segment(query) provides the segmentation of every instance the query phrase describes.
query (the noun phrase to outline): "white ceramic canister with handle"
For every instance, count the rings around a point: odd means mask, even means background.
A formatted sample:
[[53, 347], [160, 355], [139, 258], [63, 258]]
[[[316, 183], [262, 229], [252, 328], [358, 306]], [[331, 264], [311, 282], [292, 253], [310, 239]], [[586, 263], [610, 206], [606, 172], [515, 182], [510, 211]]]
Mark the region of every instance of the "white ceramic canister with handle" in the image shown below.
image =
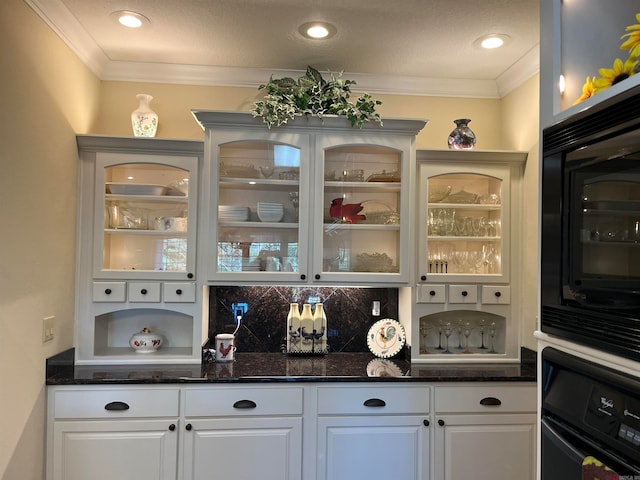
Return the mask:
[[215, 344], [216, 358], [215, 356], [217, 362], [230, 362], [234, 360], [235, 352], [236, 349], [235, 344], [235, 337], [233, 334], [229, 334], [223, 333], [215, 336]]

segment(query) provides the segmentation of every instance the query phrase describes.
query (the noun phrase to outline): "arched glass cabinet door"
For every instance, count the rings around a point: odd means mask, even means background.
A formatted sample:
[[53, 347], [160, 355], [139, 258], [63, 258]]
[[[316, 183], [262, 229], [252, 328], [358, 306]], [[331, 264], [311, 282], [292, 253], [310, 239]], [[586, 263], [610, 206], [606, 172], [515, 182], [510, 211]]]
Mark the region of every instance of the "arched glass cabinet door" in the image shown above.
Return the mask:
[[256, 138], [248, 140], [223, 142], [218, 145], [218, 164], [212, 167], [212, 177], [218, 184], [217, 212], [212, 212], [216, 242], [214, 264], [214, 277], [240, 280], [269, 278], [277, 281], [298, 280], [305, 270], [306, 240], [303, 234], [308, 231], [308, 217], [300, 212], [308, 206], [307, 191], [302, 186], [308, 183], [308, 170], [305, 150], [298, 145]]
[[187, 280], [195, 279], [195, 245], [197, 187], [197, 157], [175, 157], [168, 155], [154, 155], [99, 152], [96, 159], [96, 185], [95, 198], [96, 210], [94, 230], [95, 234], [94, 251], [94, 278], [182, 279]]
[[465, 169], [444, 170], [440, 167], [432, 168], [423, 164], [421, 172], [421, 198], [422, 204], [420, 259], [420, 280], [500, 282], [508, 282], [509, 264], [509, 198], [510, 194], [509, 179], [503, 170], [483, 169], [482, 173], [470, 172]]

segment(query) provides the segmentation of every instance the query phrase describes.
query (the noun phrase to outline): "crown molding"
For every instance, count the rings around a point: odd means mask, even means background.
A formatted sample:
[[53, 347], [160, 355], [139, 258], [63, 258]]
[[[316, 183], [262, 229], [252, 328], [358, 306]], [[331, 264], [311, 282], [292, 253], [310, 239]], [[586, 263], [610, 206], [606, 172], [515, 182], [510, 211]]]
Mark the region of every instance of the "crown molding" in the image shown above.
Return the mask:
[[[110, 60], [60, 0], [24, 0], [36, 13], [65, 43], [100, 80], [219, 86], [247, 87], [256, 88], [272, 76], [277, 77], [289, 76], [294, 77], [302, 75], [303, 71], [192, 65], [114, 61]], [[352, 90], [374, 94], [500, 99], [539, 71], [539, 46], [529, 52], [505, 72], [496, 80], [479, 80], [465, 79], [347, 73], [348, 78], [357, 82]]]

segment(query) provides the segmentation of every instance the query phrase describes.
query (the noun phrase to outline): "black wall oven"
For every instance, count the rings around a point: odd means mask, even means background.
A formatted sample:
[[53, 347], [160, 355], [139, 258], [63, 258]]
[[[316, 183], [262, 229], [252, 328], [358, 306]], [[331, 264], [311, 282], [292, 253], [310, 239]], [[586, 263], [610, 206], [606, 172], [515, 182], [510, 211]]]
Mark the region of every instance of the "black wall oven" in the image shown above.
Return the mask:
[[547, 346], [542, 352], [541, 446], [541, 480], [640, 480], [640, 380], [592, 363]]
[[593, 106], [543, 131], [542, 188], [541, 313], [541, 331], [635, 360], [640, 362], [640, 86]]

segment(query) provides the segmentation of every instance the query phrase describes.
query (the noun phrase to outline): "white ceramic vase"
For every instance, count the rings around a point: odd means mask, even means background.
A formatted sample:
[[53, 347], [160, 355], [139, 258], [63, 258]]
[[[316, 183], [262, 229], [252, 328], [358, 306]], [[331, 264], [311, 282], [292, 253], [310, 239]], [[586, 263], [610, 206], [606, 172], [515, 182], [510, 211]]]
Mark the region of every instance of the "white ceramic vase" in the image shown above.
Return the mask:
[[153, 98], [151, 95], [145, 94], [137, 94], [136, 97], [139, 102], [138, 108], [132, 112], [131, 119], [134, 136], [139, 137], [154, 137], [156, 133], [158, 124], [158, 115], [150, 108], [150, 103]]

